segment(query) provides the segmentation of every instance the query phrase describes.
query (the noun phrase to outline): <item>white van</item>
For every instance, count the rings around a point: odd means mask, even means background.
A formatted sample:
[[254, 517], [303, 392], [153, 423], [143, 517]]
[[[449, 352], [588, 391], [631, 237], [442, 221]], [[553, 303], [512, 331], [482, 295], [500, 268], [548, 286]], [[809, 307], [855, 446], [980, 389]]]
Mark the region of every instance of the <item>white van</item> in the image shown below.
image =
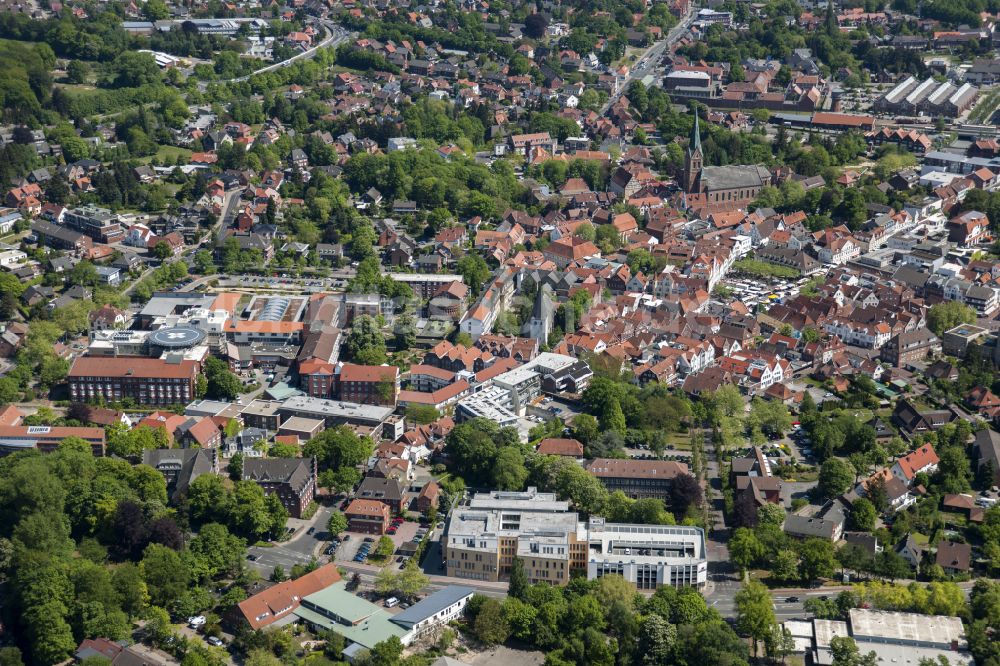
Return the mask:
[[395, 597], [391, 597], [385, 600], [384, 605], [387, 608], [391, 608], [399, 604], [399, 599]]

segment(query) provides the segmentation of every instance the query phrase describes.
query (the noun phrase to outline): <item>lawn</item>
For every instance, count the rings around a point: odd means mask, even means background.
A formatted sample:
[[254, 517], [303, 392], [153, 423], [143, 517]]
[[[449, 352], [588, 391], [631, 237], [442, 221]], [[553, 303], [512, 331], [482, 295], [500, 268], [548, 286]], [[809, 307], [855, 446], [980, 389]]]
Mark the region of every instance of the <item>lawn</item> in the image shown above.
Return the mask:
[[676, 450], [691, 450], [690, 433], [671, 433], [665, 438], [668, 449], [666, 450], [672, 450], [668, 447], [672, 446]]
[[148, 165], [154, 158], [158, 160], [160, 164], [168, 163], [172, 164], [176, 163], [177, 158], [181, 157], [185, 160], [190, 158], [192, 151], [181, 147], [165, 145], [160, 145], [156, 154], [141, 159], [140, 161]]

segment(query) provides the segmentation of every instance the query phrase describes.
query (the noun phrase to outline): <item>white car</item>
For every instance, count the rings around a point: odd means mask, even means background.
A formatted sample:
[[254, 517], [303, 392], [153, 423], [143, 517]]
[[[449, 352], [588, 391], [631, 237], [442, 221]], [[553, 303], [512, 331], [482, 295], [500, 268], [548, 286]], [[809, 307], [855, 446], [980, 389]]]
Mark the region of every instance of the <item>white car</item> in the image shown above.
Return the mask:
[[191, 628], [196, 629], [200, 627], [205, 625], [207, 620], [204, 616], [199, 615], [188, 618], [188, 624]]

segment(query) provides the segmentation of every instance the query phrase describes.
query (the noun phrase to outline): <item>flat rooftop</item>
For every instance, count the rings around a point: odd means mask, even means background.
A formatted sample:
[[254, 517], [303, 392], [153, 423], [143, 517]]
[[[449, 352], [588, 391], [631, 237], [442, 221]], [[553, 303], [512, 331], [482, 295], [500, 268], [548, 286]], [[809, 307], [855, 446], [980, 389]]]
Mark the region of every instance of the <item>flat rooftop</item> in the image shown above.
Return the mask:
[[694, 557], [705, 557], [704, 531], [699, 528], [690, 526], [668, 526], [607, 523], [600, 527], [592, 526], [589, 533], [591, 543], [601, 542], [605, 553], [612, 547], [615, 551], [625, 548], [632, 549], [652, 549], [657, 550], [671, 547], [686, 550], [694, 548]]
[[833, 620], [814, 619], [815, 638], [817, 647], [829, 647], [831, 640], [836, 637], [848, 637], [850, 633], [846, 622]]
[[448, 537], [515, 535], [522, 539], [534, 536], [550, 536], [558, 538], [564, 543], [567, 533], [578, 533], [581, 525], [575, 512], [533, 512], [529, 509], [493, 510], [478, 508], [460, 507], [453, 512], [449, 522]]
[[578, 359], [571, 356], [549, 352], [543, 352], [530, 361], [494, 378], [494, 382], [507, 386], [514, 386], [536, 375], [543, 375], [567, 368], [577, 363]]
[[859, 641], [864, 638], [885, 640], [893, 642], [922, 643], [947, 648], [956, 643], [960, 648], [966, 646], [964, 628], [960, 619], [956, 617], [920, 615], [919, 614], [877, 611], [865, 609], [850, 609], [849, 616], [853, 636]]
[[350, 421], [356, 421], [380, 423], [385, 421], [394, 411], [392, 407], [370, 405], [303, 396], [293, 396], [281, 404], [280, 410], [314, 414], [329, 417], [340, 418]]
[[483, 493], [477, 493], [470, 498], [469, 508], [488, 510], [498, 510], [502, 509], [538, 512], [569, 512], [569, 502], [558, 500], [555, 493], [538, 492], [536, 488], [531, 487], [524, 491], [494, 491]]
[[215, 300], [215, 295], [206, 295], [186, 292], [168, 293], [157, 293], [150, 299], [139, 313], [140, 317], [163, 317], [174, 314], [178, 314], [192, 308], [209, 309]]

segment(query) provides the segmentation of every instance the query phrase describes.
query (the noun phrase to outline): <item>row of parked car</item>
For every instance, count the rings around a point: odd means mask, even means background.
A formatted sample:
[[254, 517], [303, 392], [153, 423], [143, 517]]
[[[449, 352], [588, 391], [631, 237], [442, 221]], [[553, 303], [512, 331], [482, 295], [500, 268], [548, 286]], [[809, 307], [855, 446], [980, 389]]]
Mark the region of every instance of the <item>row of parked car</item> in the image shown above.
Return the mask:
[[356, 562], [364, 562], [367, 558], [374, 543], [374, 538], [367, 536], [353, 559]]
[[385, 532], [390, 535], [394, 535], [398, 530], [400, 526], [404, 522], [404, 519], [400, 517], [395, 517], [392, 521], [389, 527]]

